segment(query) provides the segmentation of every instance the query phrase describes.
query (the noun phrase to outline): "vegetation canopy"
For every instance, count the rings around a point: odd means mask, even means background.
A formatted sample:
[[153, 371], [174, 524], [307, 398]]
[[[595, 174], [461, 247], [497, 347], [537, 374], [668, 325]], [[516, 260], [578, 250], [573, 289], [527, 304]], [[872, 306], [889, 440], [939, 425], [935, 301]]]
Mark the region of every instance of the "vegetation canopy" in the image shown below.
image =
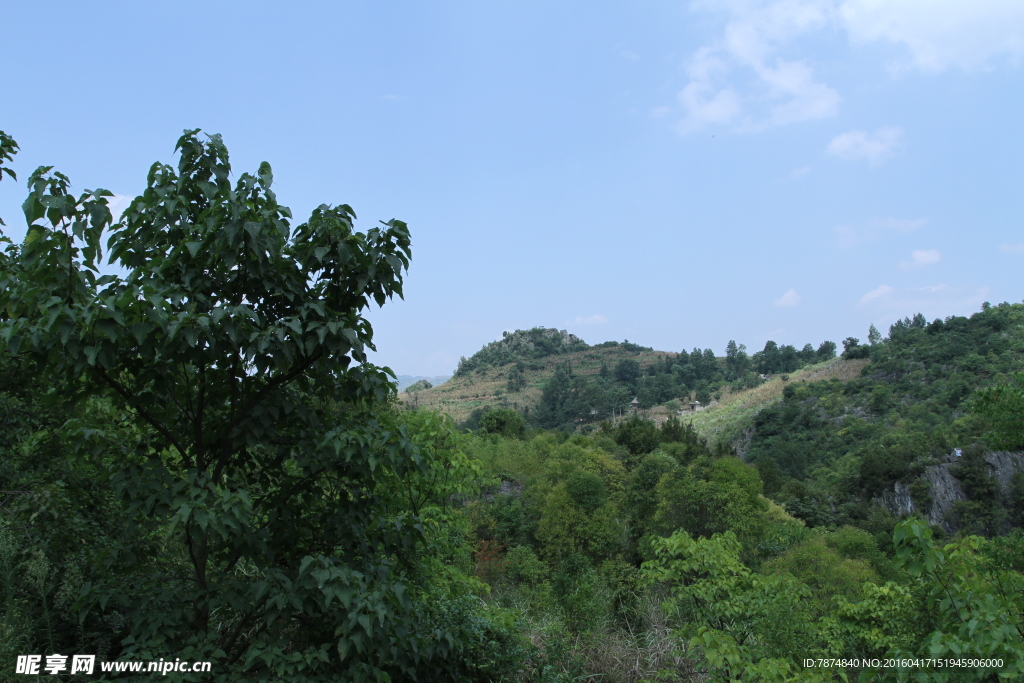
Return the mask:
[[[27, 238], [0, 251], [0, 670], [4, 682], [23, 653], [96, 653], [100, 660], [211, 660], [215, 681], [616, 681], [992, 681], [1024, 678], [1024, 455], [1024, 304], [985, 305], [975, 315], [928, 322], [919, 314], [857, 338], [800, 348], [770, 341], [758, 352], [730, 340], [722, 358], [709, 349], [667, 353], [617, 341], [591, 346], [565, 332], [542, 328], [511, 333], [462, 363], [452, 382], [412, 384], [400, 410], [390, 370], [366, 362], [374, 340], [364, 310], [400, 294], [411, 253], [408, 229], [398, 220], [356, 233], [351, 207], [322, 205], [297, 228], [274, 195], [269, 165], [233, 180], [222, 140], [185, 131], [177, 165], [154, 164], [145, 190], [115, 222], [105, 189], [71, 195], [69, 179], [45, 166], [29, 176]], [[0, 179], [17, 151], [14, 141], [0, 132]], [[464, 407], [461, 430], [450, 417], [418, 406]], [[170, 680], [202, 680], [173, 671]]]
[[[362, 311], [400, 294], [411, 252], [408, 228], [396, 219], [363, 233], [354, 231], [351, 207], [322, 205], [293, 230], [289, 210], [276, 201], [269, 164], [232, 182], [227, 150], [217, 134], [202, 140], [194, 129], [177, 141], [178, 165], [153, 164], [144, 190], [115, 224], [103, 189], [71, 195], [69, 178], [45, 166], [31, 174], [24, 210], [30, 228], [20, 249], [8, 243], [0, 276], [0, 330], [7, 373], [33, 363], [41, 395], [25, 397], [41, 410], [57, 410], [60, 457], [88, 469], [100, 485], [88, 506], [110, 505], [115, 533], [97, 533], [97, 519], [82, 521], [82, 552], [61, 558], [43, 547], [48, 529], [41, 529], [38, 551], [79, 572], [74, 609], [83, 627], [106, 638], [111, 657], [213, 659], [220, 678], [324, 677], [353, 680], [423, 674], [461, 649], [466, 639], [450, 619], [438, 628], [426, 598], [446, 572], [431, 574], [429, 556], [458, 550], [431, 538], [449, 498], [473, 472], [453, 466], [454, 450], [442, 435], [450, 423], [401, 420], [388, 408], [390, 371], [366, 363], [373, 332]], [[30, 491], [23, 503], [38, 505], [40, 484], [24, 478], [31, 466], [24, 460], [5, 471], [5, 487]], [[431, 471], [443, 467], [448, 488], [442, 491]], [[15, 543], [29, 552], [32, 533]]]

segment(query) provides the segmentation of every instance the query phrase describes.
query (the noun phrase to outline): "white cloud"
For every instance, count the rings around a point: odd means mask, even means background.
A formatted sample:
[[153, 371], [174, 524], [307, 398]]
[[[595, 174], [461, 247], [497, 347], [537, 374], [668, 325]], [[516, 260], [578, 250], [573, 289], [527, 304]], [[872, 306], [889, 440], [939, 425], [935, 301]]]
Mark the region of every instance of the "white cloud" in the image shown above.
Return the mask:
[[1006, 253], [1024, 253], [1024, 243], [1020, 243], [1018, 244], [1006, 244], [1000, 245], [999, 250]]
[[934, 264], [941, 260], [941, 256], [937, 249], [931, 249], [927, 250], [916, 250], [911, 253], [911, 261], [900, 261], [900, 267], [905, 270], [913, 270]]
[[840, 5], [839, 14], [852, 44], [885, 41], [902, 46], [907, 51], [907, 59], [892, 65], [895, 69], [917, 68], [929, 71], [938, 71], [954, 66], [967, 69], [987, 66], [1001, 58], [1016, 65], [1024, 55], [1024, 4], [1018, 0], [846, 0]]
[[838, 236], [840, 246], [848, 248], [857, 244], [877, 241], [891, 234], [901, 234], [913, 231], [923, 226], [928, 222], [926, 218], [910, 219], [902, 219], [891, 217], [873, 217], [862, 225], [846, 225], [838, 226], [834, 229]]
[[838, 135], [831, 140], [827, 148], [828, 153], [845, 160], [854, 160], [865, 159], [874, 164], [880, 163], [892, 155], [895, 148], [899, 145], [903, 135], [902, 129], [890, 126], [881, 128], [871, 134], [861, 130], [854, 130]]
[[771, 106], [771, 116], [764, 125], [775, 126], [829, 117], [837, 114], [840, 98], [838, 92], [822, 83], [815, 82], [811, 68], [803, 62], [793, 61], [787, 62], [779, 60], [775, 68], [763, 66], [757, 70], [758, 74], [769, 87], [772, 98], [777, 102]]
[[890, 285], [883, 284], [862, 296], [859, 303], [862, 305], [869, 303], [877, 299], [880, 299], [887, 296], [892, 293], [893, 289]]
[[792, 288], [787, 291], [779, 298], [774, 301], [774, 305], [777, 307], [792, 307], [798, 305], [802, 299], [795, 289]]
[[687, 116], [677, 124], [677, 130], [684, 134], [704, 127], [709, 124], [717, 124], [728, 123], [738, 116], [741, 108], [736, 93], [728, 88], [714, 92], [711, 86], [706, 83], [693, 81], [676, 95], [687, 112]]
[[608, 319], [604, 315], [598, 314], [587, 316], [578, 316], [575, 318], [566, 322], [565, 325], [596, 325], [608, 323]]
[[[706, 2], [697, 6], [711, 10], [724, 10], [729, 16], [720, 38], [698, 49], [687, 64], [688, 83], [676, 96], [685, 114], [676, 129], [684, 135], [710, 125], [732, 124], [743, 130], [757, 130], [831, 116], [838, 112], [839, 93], [816, 79], [812, 67], [803, 60], [783, 59], [779, 53], [780, 46], [805, 33], [825, 27], [834, 11], [827, 0], [784, 0], [766, 3], [740, 2]], [[752, 80], [755, 86], [742, 93], [729, 79]]]
[[[694, 0], [694, 10], [722, 17], [722, 28], [716, 36], [694, 52], [686, 65], [688, 81], [677, 95], [682, 117], [675, 128], [684, 135], [708, 126], [727, 125], [741, 131], [754, 131], [836, 115], [841, 98], [838, 91], [820, 78], [812, 62], [791, 54], [800, 39], [842, 36], [854, 47], [889, 43], [899, 47], [902, 60], [889, 66], [896, 72], [910, 68], [936, 72], [953, 66], [969, 69], [1004, 63], [1017, 64], [1024, 58], [1024, 3], [1020, 0]], [[871, 159], [891, 152], [882, 140], [880, 153], [877, 144], [859, 145]]]

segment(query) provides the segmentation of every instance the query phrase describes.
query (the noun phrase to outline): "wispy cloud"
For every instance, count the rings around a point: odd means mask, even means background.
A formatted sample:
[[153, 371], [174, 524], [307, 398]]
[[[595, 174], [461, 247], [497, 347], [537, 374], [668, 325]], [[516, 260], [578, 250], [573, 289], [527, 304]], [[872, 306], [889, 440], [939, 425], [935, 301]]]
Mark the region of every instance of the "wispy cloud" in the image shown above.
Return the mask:
[[846, 0], [839, 6], [839, 14], [852, 44], [882, 41], [898, 44], [906, 50], [906, 56], [889, 65], [895, 72], [913, 68], [928, 71], [940, 71], [952, 66], [968, 69], [987, 66], [1000, 59], [1018, 64], [1024, 55], [1024, 4], [1017, 0], [988, 0], [973, 2], [958, 0]]
[[893, 292], [893, 287], [883, 284], [868, 292], [862, 296], [859, 302], [862, 306], [875, 300], [880, 299], [889, 295]]
[[1024, 243], [1020, 243], [1018, 244], [1006, 244], [1000, 245], [999, 250], [1006, 253], [1024, 253]]
[[901, 270], [915, 270], [926, 266], [935, 264], [941, 260], [941, 255], [937, 249], [929, 249], [927, 250], [918, 250], [912, 251], [910, 261], [900, 261]]
[[683, 135], [700, 129], [708, 125], [730, 123], [739, 116], [741, 109], [736, 92], [729, 88], [717, 90], [708, 83], [693, 81], [677, 94], [678, 99], [686, 112], [686, 116], [677, 125], [676, 129]]
[[782, 58], [779, 47], [795, 38], [828, 25], [831, 10], [827, 2], [816, 0], [785, 0], [772, 3], [707, 2], [698, 4], [699, 8], [724, 11], [728, 17], [722, 34], [715, 40], [697, 50], [687, 64], [688, 82], [676, 96], [684, 114], [676, 127], [680, 133], [687, 134], [708, 126], [728, 124], [742, 130], [758, 130], [831, 116], [838, 112], [839, 93], [818, 79], [807, 61]]
[[776, 307], [793, 307], [799, 304], [802, 299], [796, 290], [791, 288], [780, 297], [773, 302]]
[[899, 145], [903, 136], [902, 128], [889, 126], [878, 129], [873, 134], [860, 130], [854, 130], [838, 135], [832, 139], [827, 147], [827, 152], [844, 160], [866, 160], [873, 164], [879, 164], [892, 156], [894, 151]]
[[[1018, 64], [1024, 59], [1024, 4], [1018, 0], [885, 0], [695, 0], [692, 5], [696, 11], [721, 17], [721, 28], [715, 37], [693, 52], [686, 64], [687, 81], [677, 93], [677, 131], [686, 135], [710, 126], [726, 126], [738, 131], [754, 131], [836, 115], [842, 98], [837, 90], [822, 79], [811, 59], [799, 57], [799, 41], [843, 34], [853, 46], [887, 42], [898, 46], [900, 57], [889, 66], [893, 73], [910, 69], [939, 71], [954, 65], [965, 69], [989, 66], [1000, 61]], [[871, 159], [890, 153], [885, 144], [859, 144], [853, 144]]]
[[807, 165], [795, 169], [789, 174], [788, 178], [791, 180], [805, 175], [811, 171], [811, 165]]
[[578, 316], [571, 320], [566, 321], [565, 325], [596, 325], [608, 323], [608, 318], [600, 314], [595, 314], [588, 316]]
[[908, 219], [903, 219], [892, 217], [874, 217], [860, 225], [842, 225], [835, 228], [840, 247], [848, 248], [863, 243], [868, 243], [878, 241], [889, 235], [907, 233], [918, 229], [928, 222], [926, 218]]

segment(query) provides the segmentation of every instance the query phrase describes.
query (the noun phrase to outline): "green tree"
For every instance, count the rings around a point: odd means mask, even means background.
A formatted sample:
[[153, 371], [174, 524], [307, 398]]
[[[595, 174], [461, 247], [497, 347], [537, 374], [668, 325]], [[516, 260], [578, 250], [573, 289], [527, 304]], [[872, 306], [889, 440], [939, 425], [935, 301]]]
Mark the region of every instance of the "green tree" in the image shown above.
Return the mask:
[[485, 413], [480, 420], [480, 429], [487, 433], [498, 434], [510, 438], [522, 438], [525, 433], [525, 421], [523, 417], [518, 411], [506, 408], [496, 408]]
[[639, 540], [643, 535], [651, 531], [651, 521], [657, 510], [658, 501], [655, 492], [657, 485], [664, 475], [677, 469], [679, 464], [670, 456], [658, 450], [643, 457], [631, 474], [626, 495], [626, 508], [631, 512], [632, 520], [630, 529], [634, 542]]
[[848, 359], [867, 358], [870, 354], [869, 345], [861, 345], [859, 339], [854, 337], [847, 337], [842, 341], [844, 349], [842, 357]]
[[715, 681], [832, 681], [834, 669], [804, 669], [797, 658], [835, 657], [835, 650], [830, 651], [822, 633], [822, 628], [808, 608], [810, 589], [788, 574], [766, 576], [755, 574], [739, 560], [741, 545], [731, 530], [708, 538], [694, 538], [682, 529], [668, 537], [653, 540], [654, 559], [643, 564], [647, 582], [664, 584], [669, 597], [661, 606], [672, 622], [678, 625], [675, 635], [688, 642], [687, 656], [707, 665], [708, 679]]
[[819, 346], [816, 353], [818, 362], [835, 358], [837, 346], [835, 342], [829, 341], [824, 341]]
[[695, 430], [690, 422], [684, 422], [674, 415], [672, 415], [663, 422], [661, 426], [661, 440], [665, 442], [676, 442], [689, 443], [699, 438]]
[[637, 381], [640, 376], [640, 367], [638, 361], [631, 359], [621, 359], [617, 364], [615, 370], [615, 377], [618, 381], [631, 387], [635, 387]]
[[635, 415], [620, 424], [616, 430], [614, 436], [615, 442], [624, 447], [634, 456], [645, 454], [654, 450], [661, 441], [661, 435], [656, 425], [651, 421]]
[[736, 533], [750, 548], [759, 541], [767, 524], [765, 513], [768, 507], [761, 494], [763, 486], [756, 468], [731, 457], [722, 457], [710, 463], [700, 463], [675, 470], [660, 480], [656, 489], [658, 507], [654, 520], [653, 528], [662, 535], [668, 535], [680, 528], [693, 535], [706, 537], [729, 530]]
[[992, 447], [1013, 450], [1024, 448], [1024, 372], [1013, 373], [1009, 382], [978, 390], [972, 398], [971, 407], [988, 422], [989, 430], [986, 436]]
[[796, 371], [800, 366], [800, 359], [797, 350], [791, 345], [782, 345], [779, 354], [779, 371], [784, 373]]
[[728, 373], [728, 379], [734, 379], [739, 376], [740, 373], [737, 368], [740, 350], [735, 341], [731, 339], [728, 343], [726, 348], [725, 359], [726, 368]]
[[779, 371], [781, 359], [779, 347], [775, 341], [769, 340], [765, 345], [764, 349], [755, 355], [755, 361], [758, 372], [762, 374], [773, 374]]
[[869, 344], [873, 346], [881, 343], [882, 338], [880, 333], [876, 327], [872, 323], [869, 328], [868, 337]]
[[572, 412], [575, 402], [575, 395], [571, 370], [567, 365], [559, 365], [552, 377], [545, 386], [536, 413], [536, 422], [540, 427], [549, 428], [557, 428], [569, 422], [573, 417]]
[[510, 370], [508, 374], [507, 386], [509, 391], [514, 393], [522, 390], [526, 386], [525, 373], [525, 363], [518, 361]]
[[827, 612], [835, 595], [842, 595], [852, 600], [863, 598], [863, 586], [865, 582], [878, 583], [878, 579], [869, 562], [863, 559], [845, 558], [838, 552], [827, 545], [825, 537], [819, 535], [791, 548], [780, 556], [764, 565], [763, 570], [767, 572], [780, 573], [788, 572], [812, 589], [819, 611]]
[[739, 344], [735, 351], [735, 354], [730, 358], [728, 354], [728, 347], [727, 349], [726, 366], [729, 373], [729, 379], [733, 380], [741, 378], [747, 373], [751, 371], [751, 360], [744, 344]]
[[[915, 578], [933, 629], [918, 646], [917, 651], [929, 651], [932, 657], [1001, 658], [1004, 663], [1000, 670], [979, 667], [965, 670], [973, 675], [969, 680], [1013, 679], [1024, 676], [1024, 576], [1022, 572], [1021, 534], [1018, 530], [1011, 538], [996, 543], [976, 536], [969, 536], [941, 547], [933, 541], [931, 529], [920, 520], [910, 519], [897, 525], [893, 535], [897, 558], [909, 574]], [[948, 671], [935, 674], [935, 680], [954, 680]], [[900, 656], [914, 651], [892, 654]]]
[[[29, 229], [22, 249], [8, 248], [0, 295], [0, 338], [21, 363], [33, 362], [47, 382], [68, 387], [68, 399], [108, 401], [131, 428], [104, 432], [80, 420], [68, 425], [70, 442], [80, 452], [100, 450], [108, 465], [100, 479], [119, 494], [130, 525], [117, 543], [98, 550], [90, 561], [107, 572], [82, 588], [79, 606], [83, 619], [117, 616], [125, 622], [120, 654], [214, 659], [222, 677], [272, 678], [341, 677], [351, 680], [420, 675], [449, 668], [466, 639], [451, 623], [439, 623], [428, 598], [432, 583], [418, 572], [417, 552], [430, 547], [424, 523], [389, 479], [428, 475], [434, 461], [448, 456], [428, 457], [385, 405], [394, 390], [387, 373], [366, 363], [365, 350], [374, 346], [363, 310], [402, 293], [402, 273], [410, 263], [410, 237], [404, 222], [393, 220], [365, 233], [354, 232], [351, 207], [321, 205], [293, 231], [288, 209], [277, 203], [269, 164], [231, 184], [228, 152], [218, 135], [202, 141], [195, 130], [178, 140], [178, 165], [153, 164], [145, 191], [113, 226], [104, 189], [72, 196], [68, 178], [44, 166], [32, 174], [24, 207]], [[103, 233], [109, 230], [109, 260], [126, 275], [100, 275]]]
[[607, 500], [607, 489], [603, 480], [596, 474], [586, 471], [579, 471], [570, 476], [565, 482], [567, 490], [574, 503], [590, 515]]
[[[0, 180], [1, 182], [5, 173], [13, 180], [17, 179], [16, 173], [10, 168], [5, 166], [4, 164], [11, 162], [19, 147], [12, 137], [6, 134], [4, 131], [0, 130]], [[0, 216], [0, 227], [5, 224]]]
[[[548, 558], [560, 558], [572, 553], [581, 553], [596, 561], [606, 558], [621, 546], [624, 535], [624, 529], [617, 506], [610, 500], [606, 500], [597, 507], [589, 507], [603, 499], [603, 493], [592, 487], [592, 480], [585, 475], [557, 484], [544, 501], [536, 535]], [[578, 502], [578, 498], [588, 507], [584, 507]]]

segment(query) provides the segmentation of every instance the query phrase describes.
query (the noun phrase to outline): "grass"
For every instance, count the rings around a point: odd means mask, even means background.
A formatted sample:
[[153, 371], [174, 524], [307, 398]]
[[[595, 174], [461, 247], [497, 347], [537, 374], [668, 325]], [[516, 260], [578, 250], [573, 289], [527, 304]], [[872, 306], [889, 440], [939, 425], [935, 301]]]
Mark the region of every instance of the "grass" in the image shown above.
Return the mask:
[[738, 392], [725, 392], [719, 403], [685, 418], [691, 422], [697, 432], [711, 443], [722, 441], [734, 443], [743, 437], [743, 432], [754, 416], [764, 408], [780, 400], [786, 385], [802, 381], [822, 381], [836, 378], [844, 382], [859, 377], [864, 367], [870, 362], [866, 359], [846, 360], [839, 358], [809, 366], [787, 375], [777, 375], [755, 388]]
[[687, 645], [674, 634], [655, 596], [646, 595], [634, 609], [632, 624], [606, 615], [594, 624], [592, 630], [584, 634], [571, 633], [560, 620], [558, 608], [538, 609], [523, 592], [503, 587], [494, 591], [490, 599], [517, 613], [525, 635], [540, 656], [545, 674], [541, 680], [568, 680], [596, 683], [641, 683], [658, 680], [701, 681], [707, 678], [686, 655]]

